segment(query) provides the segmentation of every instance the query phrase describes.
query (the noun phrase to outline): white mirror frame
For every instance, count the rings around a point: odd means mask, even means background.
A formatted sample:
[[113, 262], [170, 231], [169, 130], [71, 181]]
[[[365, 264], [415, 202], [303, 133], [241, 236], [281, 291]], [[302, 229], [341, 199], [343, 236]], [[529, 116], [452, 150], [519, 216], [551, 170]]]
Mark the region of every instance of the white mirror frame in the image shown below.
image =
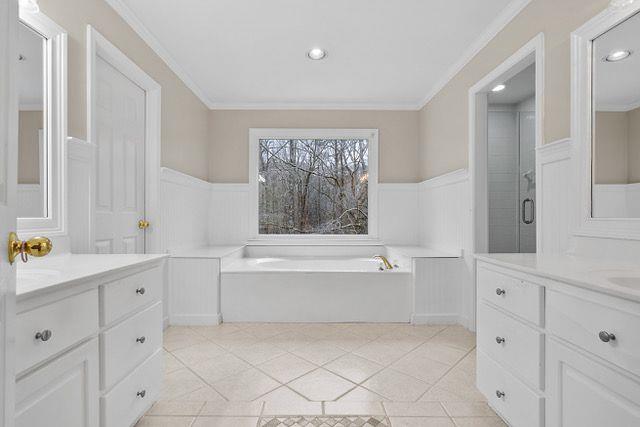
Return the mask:
[[593, 40], [640, 11], [640, 4], [635, 3], [625, 7], [610, 7], [589, 21], [572, 33], [571, 66], [572, 115], [571, 132], [575, 145], [577, 180], [579, 191], [575, 235], [581, 236], [611, 238], [633, 240], [640, 240], [640, 218], [592, 218], [592, 126], [594, 115], [592, 105], [592, 70]]
[[44, 142], [48, 145], [47, 189], [47, 216], [38, 218], [18, 218], [18, 231], [22, 238], [29, 237], [40, 234], [50, 237], [62, 236], [67, 233], [66, 204], [66, 150], [67, 128], [67, 36], [66, 31], [41, 12], [32, 13], [21, 9], [19, 16], [21, 21], [46, 37], [47, 60], [46, 67], [46, 93], [47, 134]]

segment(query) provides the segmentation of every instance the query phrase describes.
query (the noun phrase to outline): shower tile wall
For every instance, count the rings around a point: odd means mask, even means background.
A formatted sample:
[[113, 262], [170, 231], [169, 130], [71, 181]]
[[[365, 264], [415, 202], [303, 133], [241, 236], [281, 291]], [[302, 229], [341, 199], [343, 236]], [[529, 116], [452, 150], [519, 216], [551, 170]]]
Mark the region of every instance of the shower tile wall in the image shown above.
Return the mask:
[[489, 111], [488, 118], [488, 185], [489, 213], [489, 252], [519, 252], [518, 235], [518, 206], [519, 202], [518, 185], [519, 174], [518, 167], [518, 115], [516, 111]]
[[[535, 113], [530, 111], [521, 111], [519, 115], [520, 153], [520, 172], [519, 176], [520, 182], [520, 203], [527, 198], [535, 200]], [[519, 252], [526, 253], [532, 253], [536, 252], [536, 222], [529, 224], [519, 221]], [[530, 213], [529, 204], [527, 204], [527, 218], [531, 218], [534, 213]], [[524, 175], [528, 173], [529, 179]]]

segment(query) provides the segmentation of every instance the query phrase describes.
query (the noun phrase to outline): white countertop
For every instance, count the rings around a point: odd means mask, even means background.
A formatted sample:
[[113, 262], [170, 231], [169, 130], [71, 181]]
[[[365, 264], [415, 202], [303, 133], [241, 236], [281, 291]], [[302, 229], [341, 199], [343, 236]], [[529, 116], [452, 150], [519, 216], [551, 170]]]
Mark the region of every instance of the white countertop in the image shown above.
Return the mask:
[[[476, 259], [503, 267], [512, 268], [528, 273], [567, 283], [599, 292], [640, 302], [640, 272], [640, 264], [634, 264], [567, 255], [521, 254], [477, 254]], [[632, 282], [625, 286], [619, 283]]]
[[56, 288], [65, 286], [89, 279], [97, 278], [103, 275], [113, 273], [123, 269], [158, 261], [168, 256], [164, 254], [63, 254], [42, 258], [30, 258], [29, 263], [19, 263], [17, 269], [16, 292], [18, 300], [33, 296], [37, 294], [49, 292]]
[[246, 245], [230, 245], [228, 246], [209, 246], [205, 247], [181, 250], [171, 253], [171, 258], [221, 258], [243, 248]]
[[390, 250], [395, 250], [406, 256], [413, 258], [461, 258], [461, 252], [456, 253], [444, 251], [427, 247], [417, 246], [401, 246], [387, 245], [386, 247]]

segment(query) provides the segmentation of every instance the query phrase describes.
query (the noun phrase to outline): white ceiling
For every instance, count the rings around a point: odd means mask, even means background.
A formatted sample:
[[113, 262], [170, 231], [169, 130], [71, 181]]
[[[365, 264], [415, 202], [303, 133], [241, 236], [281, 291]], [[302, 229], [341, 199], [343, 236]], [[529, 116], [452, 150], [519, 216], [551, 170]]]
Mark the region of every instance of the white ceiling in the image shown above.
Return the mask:
[[489, 92], [488, 99], [489, 104], [516, 104], [526, 100], [535, 95], [535, 62], [502, 84], [506, 86], [504, 90], [500, 92]]
[[[207, 105], [214, 108], [418, 108], [530, 0], [196, 0], [168, 1], [146, 0], [107, 0], [160, 55]], [[313, 62], [306, 58], [306, 52], [315, 45], [328, 50], [327, 60]]]
[[19, 102], [21, 110], [42, 110], [43, 102], [43, 38], [26, 25], [20, 25], [18, 32], [18, 54], [25, 58], [18, 63], [19, 93]]
[[[594, 43], [594, 88], [596, 109], [600, 111], [608, 110], [619, 111], [625, 111], [640, 107], [640, 14], [637, 14], [596, 39]], [[615, 50], [631, 50], [633, 54], [626, 59], [618, 62], [606, 62], [602, 59]]]

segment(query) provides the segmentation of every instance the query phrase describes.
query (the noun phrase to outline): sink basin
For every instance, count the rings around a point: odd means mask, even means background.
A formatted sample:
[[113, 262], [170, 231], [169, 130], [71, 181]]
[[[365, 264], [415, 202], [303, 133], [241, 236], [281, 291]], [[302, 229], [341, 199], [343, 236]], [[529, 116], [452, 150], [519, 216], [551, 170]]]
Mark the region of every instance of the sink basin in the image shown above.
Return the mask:
[[630, 276], [628, 277], [612, 277], [608, 278], [609, 281], [619, 286], [640, 290], [640, 276]]

